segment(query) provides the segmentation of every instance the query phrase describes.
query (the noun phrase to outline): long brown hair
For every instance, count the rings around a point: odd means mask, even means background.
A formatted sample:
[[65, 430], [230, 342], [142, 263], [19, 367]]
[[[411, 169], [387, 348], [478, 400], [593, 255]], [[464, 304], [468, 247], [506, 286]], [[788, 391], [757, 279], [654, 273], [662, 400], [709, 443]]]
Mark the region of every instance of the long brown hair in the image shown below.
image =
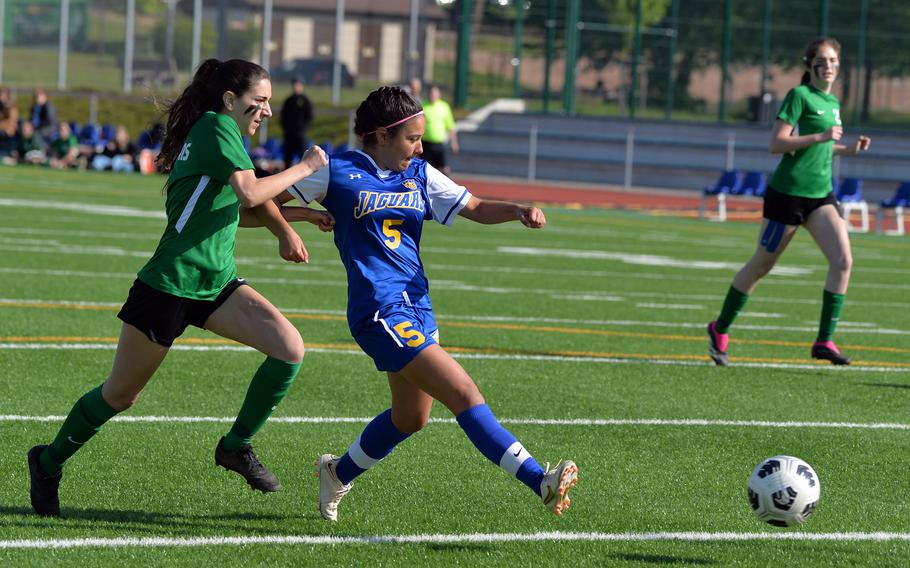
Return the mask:
[[179, 97], [166, 107], [165, 113], [167, 117], [164, 138], [160, 152], [156, 160], [161, 170], [169, 173], [191, 128], [206, 111], [220, 112], [224, 106], [223, 95], [228, 90], [240, 97], [258, 81], [269, 78], [268, 72], [259, 65], [245, 60], [235, 59], [222, 62], [212, 57], [201, 63], [196, 72], [190, 85], [186, 87]]
[[801, 80], [801, 84], [809, 84], [811, 80], [810, 70], [812, 61], [816, 56], [819, 50], [822, 46], [827, 45], [833, 49], [840, 58], [841, 51], [841, 45], [836, 39], [829, 37], [820, 37], [812, 41], [807, 47], [803, 59], [806, 69]]

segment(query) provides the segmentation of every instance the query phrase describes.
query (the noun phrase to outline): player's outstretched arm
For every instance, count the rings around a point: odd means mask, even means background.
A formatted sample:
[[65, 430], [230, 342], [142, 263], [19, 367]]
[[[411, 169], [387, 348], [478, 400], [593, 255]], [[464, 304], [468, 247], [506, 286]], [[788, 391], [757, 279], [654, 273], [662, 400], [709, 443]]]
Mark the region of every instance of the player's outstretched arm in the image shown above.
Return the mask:
[[328, 160], [324, 151], [319, 146], [313, 146], [307, 150], [300, 162], [279, 173], [261, 178], [256, 178], [253, 170], [238, 170], [233, 173], [228, 180], [240, 200], [242, 207], [251, 208], [261, 205], [279, 195], [287, 188], [317, 171], [327, 164]]
[[547, 223], [543, 211], [536, 207], [520, 205], [515, 203], [483, 199], [472, 196], [459, 213], [463, 217], [482, 224], [498, 224], [517, 220], [529, 228], [541, 228]]

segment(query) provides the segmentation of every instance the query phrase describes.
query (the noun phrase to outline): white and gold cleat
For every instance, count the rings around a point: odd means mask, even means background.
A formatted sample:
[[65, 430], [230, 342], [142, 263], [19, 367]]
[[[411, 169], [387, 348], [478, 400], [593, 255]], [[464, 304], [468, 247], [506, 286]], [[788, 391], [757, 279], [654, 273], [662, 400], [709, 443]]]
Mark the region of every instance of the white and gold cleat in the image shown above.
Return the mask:
[[541, 485], [541, 499], [547, 508], [557, 515], [562, 515], [563, 511], [569, 508], [571, 501], [569, 497], [570, 490], [576, 485], [578, 477], [578, 468], [572, 460], [563, 460], [557, 464], [555, 468], [549, 469], [548, 463]]
[[353, 484], [342, 484], [335, 473], [340, 457], [332, 454], [323, 454], [315, 461], [316, 475], [319, 479], [319, 494], [318, 509], [322, 517], [330, 521], [337, 521], [337, 508], [340, 501], [350, 490]]

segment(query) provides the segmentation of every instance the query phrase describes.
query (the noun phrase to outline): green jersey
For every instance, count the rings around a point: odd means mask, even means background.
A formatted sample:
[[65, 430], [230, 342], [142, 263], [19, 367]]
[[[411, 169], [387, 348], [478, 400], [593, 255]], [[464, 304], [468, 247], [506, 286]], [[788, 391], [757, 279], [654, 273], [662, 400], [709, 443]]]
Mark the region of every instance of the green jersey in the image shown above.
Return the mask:
[[432, 143], [442, 143], [447, 141], [449, 132], [454, 128], [455, 124], [454, 118], [449, 104], [440, 99], [433, 103], [424, 103], [423, 108], [426, 121], [426, 125], [423, 140]]
[[[769, 185], [777, 191], [794, 196], [810, 198], [823, 198], [832, 191], [832, 160], [834, 140], [823, 143], [813, 144], [806, 148], [785, 154], [773, 175]], [[777, 118], [791, 125], [798, 126], [800, 136], [824, 132], [832, 127], [841, 125], [839, 100], [833, 95], [822, 92], [809, 85], [800, 85], [789, 92], [783, 102]]]
[[229, 116], [208, 111], [192, 127], [175, 162], [167, 183], [166, 211], [167, 225], [154, 255], [138, 273], [139, 279], [154, 288], [180, 297], [205, 300], [214, 299], [229, 281], [237, 277], [233, 254], [235, 237], [239, 219], [239, 199], [227, 181], [234, 171], [254, 169], [253, 164], [245, 150], [237, 123]]

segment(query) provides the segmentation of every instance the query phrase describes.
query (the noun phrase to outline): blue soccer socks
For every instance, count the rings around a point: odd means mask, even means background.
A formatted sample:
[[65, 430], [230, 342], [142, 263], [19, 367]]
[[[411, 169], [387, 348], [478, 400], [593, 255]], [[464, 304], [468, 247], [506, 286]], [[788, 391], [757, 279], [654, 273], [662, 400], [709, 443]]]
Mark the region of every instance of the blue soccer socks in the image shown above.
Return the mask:
[[403, 433], [396, 428], [391, 419], [391, 409], [388, 409], [373, 419], [341, 458], [336, 468], [336, 474], [340, 482], [346, 485], [352, 482], [358, 476], [375, 465], [392, 451], [394, 447], [409, 437], [411, 433]]
[[471, 441], [485, 457], [521, 481], [539, 495], [541, 482], [544, 475], [543, 469], [516, 438], [498, 422], [491, 410], [486, 404], [480, 404], [464, 411], [456, 417], [456, 420]]

